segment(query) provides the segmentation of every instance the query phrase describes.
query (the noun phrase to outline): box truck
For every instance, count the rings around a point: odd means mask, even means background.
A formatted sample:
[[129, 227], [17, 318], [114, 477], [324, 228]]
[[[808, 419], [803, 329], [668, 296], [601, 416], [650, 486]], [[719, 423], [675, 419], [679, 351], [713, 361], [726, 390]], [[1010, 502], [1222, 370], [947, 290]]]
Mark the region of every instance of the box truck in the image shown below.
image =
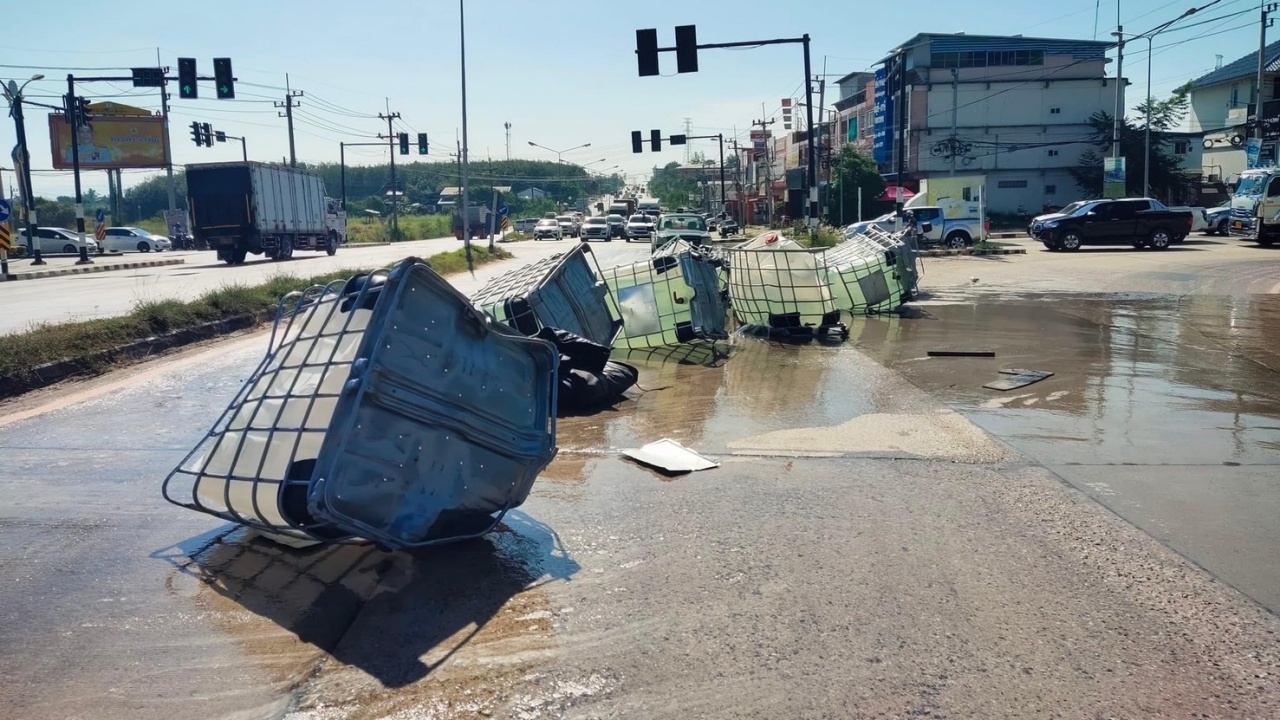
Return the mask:
[[230, 264], [242, 264], [249, 254], [263, 254], [275, 260], [288, 259], [296, 249], [322, 251], [332, 256], [347, 239], [346, 216], [335, 199], [326, 197], [321, 178], [298, 169], [255, 162], [188, 164], [186, 171], [192, 234], [197, 242], [217, 251], [218, 259]]

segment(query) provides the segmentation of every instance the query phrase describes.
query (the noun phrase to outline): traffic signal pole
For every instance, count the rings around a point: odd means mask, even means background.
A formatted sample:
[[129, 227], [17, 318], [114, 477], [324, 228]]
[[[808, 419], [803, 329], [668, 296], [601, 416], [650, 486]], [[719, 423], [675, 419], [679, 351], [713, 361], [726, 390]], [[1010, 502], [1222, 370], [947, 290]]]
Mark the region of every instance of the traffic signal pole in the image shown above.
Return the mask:
[[84, 211], [79, 163], [79, 127], [81, 119], [75, 92], [75, 77], [69, 73], [67, 77], [68, 87], [68, 92], [67, 96], [71, 134], [70, 141], [72, 152], [75, 209], [79, 251], [79, 258], [76, 262], [77, 265], [94, 264], [93, 260], [88, 257], [86, 238]]
[[392, 240], [398, 239], [398, 196], [395, 159], [397, 138], [393, 126], [393, 121], [401, 117], [399, 113], [390, 113], [389, 108], [386, 114], [379, 113], [378, 117], [387, 121], [388, 129], [387, 139], [389, 144], [392, 203]]
[[27, 148], [23, 107], [24, 98], [20, 89], [16, 96], [10, 98], [11, 114], [15, 123], [15, 132], [20, 151], [19, 161], [21, 165], [21, 173], [18, 180], [22, 188], [23, 204], [26, 216], [27, 239], [33, 256], [32, 265], [42, 265], [46, 264], [42, 257], [40, 242], [37, 236], [38, 222], [34, 199], [30, 168], [30, 154]]

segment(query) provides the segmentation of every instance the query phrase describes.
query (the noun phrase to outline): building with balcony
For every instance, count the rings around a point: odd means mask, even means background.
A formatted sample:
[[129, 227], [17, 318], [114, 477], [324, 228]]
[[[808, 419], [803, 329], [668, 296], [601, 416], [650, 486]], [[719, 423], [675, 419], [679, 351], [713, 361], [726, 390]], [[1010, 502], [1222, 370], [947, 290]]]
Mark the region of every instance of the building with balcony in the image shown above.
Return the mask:
[[839, 98], [834, 105], [832, 145], [833, 155], [837, 154], [843, 145], [851, 145], [859, 152], [868, 156], [872, 155], [874, 138], [875, 94], [875, 74], [868, 72], [853, 72], [836, 81], [839, 93]]
[[[1234, 184], [1241, 172], [1247, 168], [1246, 138], [1250, 135], [1247, 125], [1258, 100], [1257, 74], [1259, 54], [1255, 51], [1194, 80], [1189, 95], [1189, 129], [1203, 136], [1203, 160], [1202, 173], [1207, 180]], [[1265, 47], [1262, 90], [1263, 117], [1274, 118], [1280, 113], [1280, 74], [1280, 40]], [[1261, 166], [1275, 165], [1277, 160], [1277, 140], [1270, 138], [1263, 142], [1256, 163]]]
[[[918, 189], [923, 178], [952, 175], [984, 176], [987, 207], [996, 212], [1037, 211], [1044, 205], [1063, 205], [1078, 198], [1079, 192], [1070, 171], [1091, 146], [1093, 133], [1088, 118], [1098, 111], [1113, 112], [1121, 83], [1106, 75], [1108, 42], [967, 34], [918, 34], [897, 48], [874, 73], [873, 153], [888, 182]], [[905, 144], [898, 132], [899, 113], [905, 113]], [[897, 179], [898, 157], [903, 149], [904, 176]]]

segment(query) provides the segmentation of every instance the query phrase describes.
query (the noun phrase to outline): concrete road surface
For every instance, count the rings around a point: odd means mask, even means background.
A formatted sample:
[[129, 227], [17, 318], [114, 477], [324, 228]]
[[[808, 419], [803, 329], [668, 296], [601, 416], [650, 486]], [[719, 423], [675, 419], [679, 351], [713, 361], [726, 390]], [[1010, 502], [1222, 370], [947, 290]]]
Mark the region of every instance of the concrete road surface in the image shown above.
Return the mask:
[[[173, 298], [190, 299], [228, 284], [257, 284], [279, 274], [311, 276], [347, 269], [378, 268], [413, 254], [423, 258], [462, 247], [462, 243], [451, 237], [383, 245], [342, 247], [333, 258], [321, 253], [300, 252], [289, 261], [277, 262], [253, 256], [245, 265], [231, 266], [217, 261], [212, 251], [180, 251], [153, 256], [184, 258], [184, 265], [59, 277], [0, 284], [0, 300], [6, 309], [0, 316], [0, 334], [24, 330], [37, 323], [74, 321], [128, 313], [138, 302]], [[645, 244], [615, 241], [590, 243], [603, 267], [644, 257]], [[560, 242], [530, 241], [500, 245], [524, 263], [570, 248], [576, 240], [568, 239]]]

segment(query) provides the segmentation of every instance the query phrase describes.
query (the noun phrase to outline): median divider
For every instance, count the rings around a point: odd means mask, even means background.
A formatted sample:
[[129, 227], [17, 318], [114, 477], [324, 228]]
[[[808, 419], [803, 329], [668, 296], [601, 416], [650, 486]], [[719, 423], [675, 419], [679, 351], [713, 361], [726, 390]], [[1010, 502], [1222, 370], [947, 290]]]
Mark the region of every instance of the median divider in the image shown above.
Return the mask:
[[[121, 364], [136, 362], [160, 352], [261, 325], [273, 319], [281, 298], [289, 293], [367, 272], [349, 269], [310, 278], [280, 274], [258, 285], [227, 285], [190, 301], [168, 300], [140, 302], [128, 315], [79, 322], [38, 324], [26, 331], [0, 336], [0, 399], [43, 388], [75, 376], [99, 374]], [[467, 271], [464, 248], [425, 258], [441, 276]], [[492, 252], [480, 245], [471, 249], [477, 266], [514, 257], [500, 248]]]
[[181, 258], [170, 258], [168, 259], [129, 261], [106, 264], [100, 264], [36, 270], [13, 272], [3, 276], [3, 280], [8, 281], [38, 279], [71, 275], [118, 271], [185, 264], [185, 260]]

